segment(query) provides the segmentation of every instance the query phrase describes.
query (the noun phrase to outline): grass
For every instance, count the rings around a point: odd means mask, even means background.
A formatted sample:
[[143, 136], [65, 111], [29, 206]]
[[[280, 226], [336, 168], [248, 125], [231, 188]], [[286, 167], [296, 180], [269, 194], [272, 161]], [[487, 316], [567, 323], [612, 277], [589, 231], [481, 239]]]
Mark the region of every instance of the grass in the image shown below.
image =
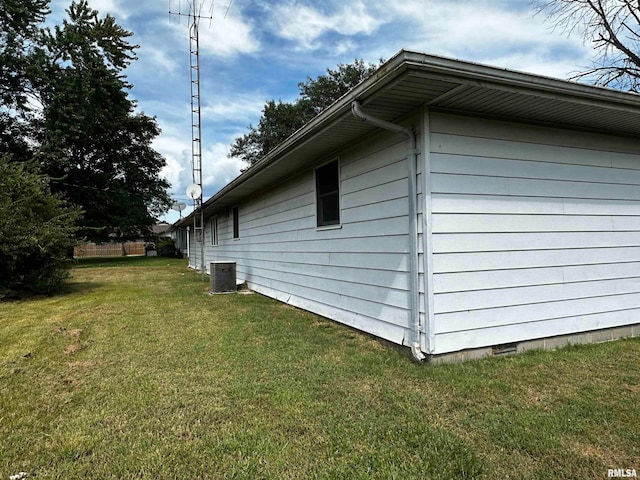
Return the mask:
[[640, 368], [640, 343], [637, 339], [451, 365], [417, 366], [401, 353], [345, 327], [257, 295], [204, 295], [208, 287], [182, 260], [144, 258], [80, 261], [65, 295], [0, 304], [0, 479], [23, 471], [39, 478], [193, 478], [286, 479], [319, 478], [443, 479], [500, 478], [565, 479], [606, 477], [608, 468], [640, 468]]

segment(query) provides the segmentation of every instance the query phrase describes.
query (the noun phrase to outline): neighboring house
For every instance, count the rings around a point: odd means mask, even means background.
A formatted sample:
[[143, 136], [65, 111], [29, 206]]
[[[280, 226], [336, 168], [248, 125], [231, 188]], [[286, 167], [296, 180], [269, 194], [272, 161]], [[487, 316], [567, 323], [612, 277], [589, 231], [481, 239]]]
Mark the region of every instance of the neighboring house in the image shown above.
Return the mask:
[[[638, 95], [401, 50], [373, 74], [205, 203], [205, 262], [225, 260], [237, 261], [237, 276], [253, 290], [401, 345], [411, 346], [415, 358], [460, 358], [574, 342], [591, 342], [640, 333], [640, 99]], [[191, 237], [190, 266], [200, 268], [200, 248]], [[173, 225], [178, 231], [194, 223], [192, 215]]]
[[171, 225], [165, 222], [162, 222], [152, 226], [152, 234], [157, 237], [166, 237], [170, 238], [171, 236], [170, 230], [171, 226]]

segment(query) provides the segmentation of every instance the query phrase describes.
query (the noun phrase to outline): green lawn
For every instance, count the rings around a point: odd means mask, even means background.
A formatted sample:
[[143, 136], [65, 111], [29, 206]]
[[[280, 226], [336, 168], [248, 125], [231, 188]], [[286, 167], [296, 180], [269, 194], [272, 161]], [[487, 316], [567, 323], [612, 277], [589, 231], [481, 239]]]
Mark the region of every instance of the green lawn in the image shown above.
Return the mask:
[[181, 260], [135, 258], [81, 262], [74, 270], [69, 290], [61, 296], [0, 304], [0, 480], [22, 471], [39, 478], [229, 478], [256, 479], [357, 478], [406, 479], [525, 478], [566, 479], [607, 478], [607, 468], [640, 468], [640, 340], [630, 340], [451, 365], [417, 366], [403, 354], [353, 330], [255, 294], [207, 296], [208, 285]]

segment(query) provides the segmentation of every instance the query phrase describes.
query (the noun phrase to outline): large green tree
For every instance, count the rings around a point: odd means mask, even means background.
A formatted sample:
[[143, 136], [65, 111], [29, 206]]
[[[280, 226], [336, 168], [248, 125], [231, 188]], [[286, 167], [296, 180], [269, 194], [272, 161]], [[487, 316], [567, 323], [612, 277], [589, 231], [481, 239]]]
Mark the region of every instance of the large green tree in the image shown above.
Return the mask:
[[555, 26], [570, 35], [580, 35], [586, 43], [590, 44], [594, 50], [594, 58], [592, 66], [587, 68], [575, 75], [574, 79], [591, 80], [597, 84], [640, 93], [640, 2], [636, 0], [538, 0], [538, 9]]
[[96, 240], [123, 239], [146, 234], [157, 216], [168, 208], [170, 201], [166, 191], [169, 184], [158, 176], [166, 162], [150, 145], [159, 132], [155, 119], [136, 111], [136, 103], [127, 97], [131, 87], [122, 72], [135, 58], [136, 45], [129, 44], [130, 33], [118, 26], [112, 16], [100, 17], [84, 0], [72, 3], [68, 11], [68, 20], [51, 30], [40, 28], [48, 13], [49, 0], [0, 0], [0, 298], [25, 290], [51, 293], [64, 278], [68, 253], [78, 236]]
[[16, 109], [21, 109], [25, 107], [31, 83], [38, 66], [39, 57], [35, 54], [39, 35], [39, 26], [49, 12], [49, 0], [0, 0], [0, 98], [4, 107], [10, 107]]
[[124, 70], [135, 58], [136, 45], [128, 43], [132, 33], [121, 28], [110, 15], [102, 17], [83, 0], [72, 3], [67, 12], [69, 18], [60, 26], [44, 31], [43, 47], [48, 61], [43, 69], [46, 81], [40, 86], [39, 94], [43, 107], [39, 142], [41, 146], [37, 156], [44, 173], [52, 177], [52, 191], [61, 193], [74, 204], [81, 206], [85, 213], [79, 231], [81, 236], [94, 240], [127, 239], [146, 235], [158, 216], [169, 208], [171, 202], [167, 192], [169, 185], [159, 174], [165, 163], [164, 159], [150, 144], [160, 131], [155, 119], [136, 111], [136, 103], [127, 96], [131, 86], [126, 81]]
[[38, 27], [48, 12], [48, 0], [0, 0], [0, 299], [18, 296], [25, 291], [48, 294], [55, 291], [67, 275], [68, 253], [75, 243], [75, 225], [80, 215], [79, 209], [70, 207], [64, 200], [50, 192], [48, 177], [32, 171], [37, 167], [33, 161], [34, 151], [37, 147], [34, 140], [34, 114], [30, 111], [28, 99], [35, 99], [36, 87], [41, 80], [42, 51], [39, 47], [41, 38]]
[[13, 161], [28, 161], [32, 155], [29, 139], [33, 134], [28, 105], [28, 98], [34, 96], [34, 83], [38, 82], [40, 67], [42, 63], [38, 47], [39, 37], [39, 26], [49, 12], [48, 5], [50, 0], [0, 0], [0, 154], [9, 155]]
[[247, 133], [235, 140], [230, 149], [230, 156], [239, 158], [252, 165], [271, 151], [282, 142], [343, 95], [375, 71], [378, 65], [367, 63], [362, 60], [356, 60], [350, 64], [339, 64], [336, 69], [327, 69], [327, 73], [316, 78], [307, 77], [307, 81], [298, 83], [299, 91], [299, 97], [293, 103], [270, 100], [264, 106], [261, 117], [257, 126], [249, 125]]
[[79, 209], [70, 207], [64, 200], [50, 192], [48, 177], [31, 172], [21, 162], [9, 161], [7, 157], [0, 156], [0, 299], [17, 296], [24, 291], [49, 294], [54, 292], [66, 277], [69, 260], [68, 252], [75, 244], [75, 224], [80, 214]]

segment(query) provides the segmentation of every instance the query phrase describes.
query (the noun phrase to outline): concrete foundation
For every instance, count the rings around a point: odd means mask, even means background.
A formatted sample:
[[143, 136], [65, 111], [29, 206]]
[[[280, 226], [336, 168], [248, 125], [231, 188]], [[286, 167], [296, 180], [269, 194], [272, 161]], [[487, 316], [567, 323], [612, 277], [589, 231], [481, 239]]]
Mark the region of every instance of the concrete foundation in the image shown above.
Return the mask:
[[493, 356], [506, 356], [533, 350], [551, 350], [569, 345], [599, 343], [630, 337], [640, 336], [640, 323], [629, 326], [625, 326], [587, 332], [524, 341], [504, 346], [486, 347], [430, 356], [428, 362], [432, 364], [449, 363], [456, 363]]

